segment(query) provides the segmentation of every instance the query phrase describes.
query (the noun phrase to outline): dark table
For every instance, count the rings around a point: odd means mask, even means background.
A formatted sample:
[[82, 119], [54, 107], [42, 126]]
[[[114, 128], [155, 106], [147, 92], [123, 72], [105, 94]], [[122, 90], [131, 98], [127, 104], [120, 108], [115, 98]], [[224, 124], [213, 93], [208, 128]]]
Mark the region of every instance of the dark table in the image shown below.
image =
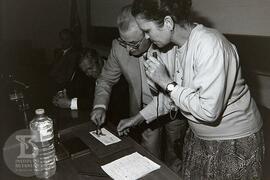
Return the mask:
[[[92, 179], [102, 180], [103, 179], [111, 179], [101, 168], [101, 166], [131, 153], [137, 152], [144, 156], [145, 156], [161, 166], [161, 168], [153, 172], [140, 179], [151, 180], [171, 180], [180, 179], [180, 177], [178, 176], [159, 160], [146, 151], [143, 147], [138, 144], [130, 137], [120, 137], [121, 142], [107, 146], [105, 146], [89, 134], [89, 131], [93, 130], [96, 128], [94, 124], [90, 122], [90, 111], [77, 111], [63, 110], [52, 108], [50, 108], [45, 110], [47, 114], [54, 119], [60, 140], [65, 139], [71, 136], [80, 138], [89, 148], [89, 150], [75, 156], [71, 156], [67, 159], [57, 162], [57, 167], [56, 174], [49, 179], [63, 180]], [[14, 131], [25, 128], [25, 113], [16, 109], [12, 108], [12, 106], [8, 106], [8, 108], [1, 109], [1, 146], [2, 148], [5, 141]], [[10, 171], [4, 164], [1, 156], [0, 179], [37, 179], [34, 177], [25, 177], [19, 176]], [[118, 136], [114, 125], [108, 124], [104, 127], [114, 134]], [[29, 109], [27, 112], [28, 116], [28, 122], [33, 116], [33, 109]]]

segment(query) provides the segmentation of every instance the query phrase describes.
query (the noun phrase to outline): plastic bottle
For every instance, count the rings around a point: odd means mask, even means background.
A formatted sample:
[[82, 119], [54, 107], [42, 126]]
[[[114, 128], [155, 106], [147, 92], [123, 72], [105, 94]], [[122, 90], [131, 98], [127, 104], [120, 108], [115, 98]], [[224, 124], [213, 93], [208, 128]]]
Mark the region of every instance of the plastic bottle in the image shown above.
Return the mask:
[[53, 122], [49, 117], [45, 115], [45, 113], [44, 109], [38, 109], [35, 111], [36, 115], [30, 123], [30, 128], [33, 141], [33, 162], [34, 170], [36, 177], [41, 178], [48, 178], [54, 175], [56, 170], [55, 152], [54, 143]]

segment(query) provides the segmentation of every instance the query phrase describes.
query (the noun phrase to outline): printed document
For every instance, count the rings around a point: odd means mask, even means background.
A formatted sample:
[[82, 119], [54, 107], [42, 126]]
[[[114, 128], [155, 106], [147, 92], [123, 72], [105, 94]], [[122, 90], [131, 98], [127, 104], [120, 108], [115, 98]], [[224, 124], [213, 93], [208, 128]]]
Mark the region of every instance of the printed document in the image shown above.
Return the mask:
[[160, 168], [160, 165], [159, 165], [147, 158], [143, 156], [137, 152], [134, 153], [126, 156], [100, 167], [111, 177], [111, 178], [119, 180], [135, 180], [142, 177], [151, 172]]

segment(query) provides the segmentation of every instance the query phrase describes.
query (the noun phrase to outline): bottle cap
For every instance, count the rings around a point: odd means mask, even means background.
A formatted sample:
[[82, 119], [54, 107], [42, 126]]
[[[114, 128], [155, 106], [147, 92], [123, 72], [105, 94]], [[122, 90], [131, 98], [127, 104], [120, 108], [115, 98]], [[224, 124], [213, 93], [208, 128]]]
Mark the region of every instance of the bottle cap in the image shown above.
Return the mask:
[[40, 115], [45, 113], [44, 109], [36, 109], [35, 112], [37, 115]]

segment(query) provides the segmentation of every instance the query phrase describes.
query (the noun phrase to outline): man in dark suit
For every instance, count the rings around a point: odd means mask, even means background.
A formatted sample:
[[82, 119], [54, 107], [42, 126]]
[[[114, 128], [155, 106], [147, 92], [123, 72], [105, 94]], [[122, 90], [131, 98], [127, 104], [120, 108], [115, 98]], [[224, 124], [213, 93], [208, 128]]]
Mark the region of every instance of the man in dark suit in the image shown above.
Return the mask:
[[99, 75], [103, 66], [103, 59], [99, 56], [95, 50], [91, 49], [86, 51], [80, 60], [76, 70], [73, 72], [71, 77], [62, 91], [59, 91], [53, 99], [53, 104], [58, 107], [63, 108], [69, 108], [73, 110], [80, 109], [91, 109], [94, 96], [95, 84], [96, 79]]
[[54, 61], [51, 68], [50, 74], [49, 74], [51, 79], [53, 83], [52, 87], [54, 92], [56, 91], [56, 92], [63, 89], [70, 80], [72, 76], [73, 73], [77, 67], [81, 54], [81, 50], [80, 48], [75, 46], [74, 41], [74, 37], [72, 31], [68, 29], [64, 29], [59, 32], [59, 37], [61, 45], [61, 48], [56, 49], [54, 53]]

